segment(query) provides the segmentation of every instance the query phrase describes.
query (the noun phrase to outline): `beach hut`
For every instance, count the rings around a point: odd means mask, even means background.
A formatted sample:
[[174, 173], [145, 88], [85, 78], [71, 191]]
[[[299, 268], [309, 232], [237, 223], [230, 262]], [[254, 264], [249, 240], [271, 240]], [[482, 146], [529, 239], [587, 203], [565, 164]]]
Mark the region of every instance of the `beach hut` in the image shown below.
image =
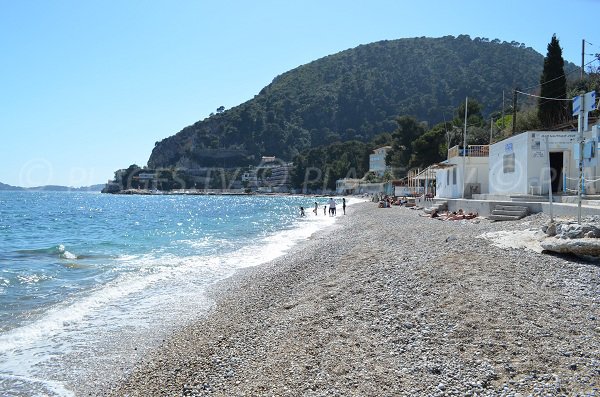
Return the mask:
[[488, 193], [488, 179], [489, 145], [468, 145], [466, 151], [455, 146], [448, 151], [448, 159], [441, 163], [437, 164], [432, 167], [435, 171], [436, 175], [436, 198], [447, 198], [451, 199], [460, 198], [471, 198], [475, 194]]
[[[489, 173], [490, 194], [519, 195], [547, 195], [550, 189], [555, 193], [568, 194], [578, 192], [579, 166], [579, 146], [578, 131], [527, 131], [491, 145], [490, 150]], [[595, 194], [600, 192], [600, 185], [598, 179], [600, 172], [597, 159], [598, 155], [598, 125], [591, 130], [583, 133], [585, 141], [584, 146], [584, 177], [583, 188], [585, 194]]]

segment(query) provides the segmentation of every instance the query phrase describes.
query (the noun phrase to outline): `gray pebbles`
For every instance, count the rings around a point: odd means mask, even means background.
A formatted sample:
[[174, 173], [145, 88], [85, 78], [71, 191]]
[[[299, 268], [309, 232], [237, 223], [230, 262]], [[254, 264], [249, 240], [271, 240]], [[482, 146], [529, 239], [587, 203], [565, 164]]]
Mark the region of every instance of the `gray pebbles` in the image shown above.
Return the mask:
[[482, 218], [471, 221], [442, 221], [418, 216], [420, 212], [400, 207], [378, 209], [372, 202], [348, 207], [348, 214], [278, 260], [256, 268], [247, 269], [216, 286], [211, 293], [217, 304], [208, 315], [174, 334], [111, 389], [98, 391], [99, 395], [128, 396], [600, 396], [600, 267], [595, 263], [521, 250], [496, 248], [479, 236], [485, 232], [539, 228], [549, 220], [541, 213], [515, 222], [493, 223]]

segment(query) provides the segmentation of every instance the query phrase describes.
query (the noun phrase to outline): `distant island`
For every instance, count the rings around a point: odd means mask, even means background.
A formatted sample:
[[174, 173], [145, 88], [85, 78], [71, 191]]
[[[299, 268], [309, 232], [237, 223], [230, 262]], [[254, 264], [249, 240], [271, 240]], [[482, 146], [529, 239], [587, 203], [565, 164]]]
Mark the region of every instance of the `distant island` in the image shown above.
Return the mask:
[[98, 184], [89, 186], [79, 187], [71, 187], [55, 185], [48, 185], [28, 188], [9, 185], [0, 182], [0, 191], [61, 191], [68, 192], [66, 191], [80, 192], [100, 192], [105, 185], [103, 184]]

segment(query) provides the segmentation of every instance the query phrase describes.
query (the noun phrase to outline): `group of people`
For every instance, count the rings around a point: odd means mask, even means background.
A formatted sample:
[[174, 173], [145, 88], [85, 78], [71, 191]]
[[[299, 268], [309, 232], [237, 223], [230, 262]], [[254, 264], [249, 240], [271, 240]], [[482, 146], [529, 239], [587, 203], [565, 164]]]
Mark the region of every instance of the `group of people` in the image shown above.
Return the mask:
[[429, 217], [441, 220], [455, 220], [472, 219], [477, 217], [479, 215], [475, 212], [470, 212], [466, 213], [461, 209], [452, 212], [448, 211], [443, 213], [439, 213], [438, 209], [433, 209], [431, 213], [427, 215], [421, 215], [424, 216]]
[[[337, 216], [336, 209], [337, 205], [336, 201], [332, 198], [330, 198], [327, 203], [328, 204], [323, 205], [323, 215], [327, 215], [327, 208], [329, 205], [329, 216]], [[343, 214], [346, 215], [346, 199], [342, 197], [342, 206]], [[318, 202], [314, 202], [313, 214], [318, 215], [318, 209], [319, 205]], [[300, 206], [300, 216], [306, 216], [304, 207]]]
[[393, 205], [400, 206], [408, 204], [408, 200], [405, 196], [400, 198], [401, 197], [396, 197], [388, 196], [386, 195], [379, 200], [378, 207], [381, 208], [389, 208]]

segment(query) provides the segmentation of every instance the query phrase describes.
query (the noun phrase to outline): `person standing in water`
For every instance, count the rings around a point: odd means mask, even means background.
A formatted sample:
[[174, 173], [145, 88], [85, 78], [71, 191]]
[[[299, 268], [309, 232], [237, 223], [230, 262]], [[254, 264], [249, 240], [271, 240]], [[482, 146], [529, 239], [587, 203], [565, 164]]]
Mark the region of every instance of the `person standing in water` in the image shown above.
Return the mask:
[[345, 216], [346, 212], [346, 201], [344, 197], [342, 200], [342, 205], [343, 213]]
[[336, 214], [336, 203], [334, 199], [332, 198], [330, 198], [329, 203], [330, 210], [329, 211], [330, 216], [335, 216]]
[[318, 204], [316, 201], [314, 204], [314, 209], [313, 211], [315, 215], [317, 215], [318, 205]]
[[323, 214], [326, 215], [327, 206], [325, 205], [324, 204], [323, 210]]

